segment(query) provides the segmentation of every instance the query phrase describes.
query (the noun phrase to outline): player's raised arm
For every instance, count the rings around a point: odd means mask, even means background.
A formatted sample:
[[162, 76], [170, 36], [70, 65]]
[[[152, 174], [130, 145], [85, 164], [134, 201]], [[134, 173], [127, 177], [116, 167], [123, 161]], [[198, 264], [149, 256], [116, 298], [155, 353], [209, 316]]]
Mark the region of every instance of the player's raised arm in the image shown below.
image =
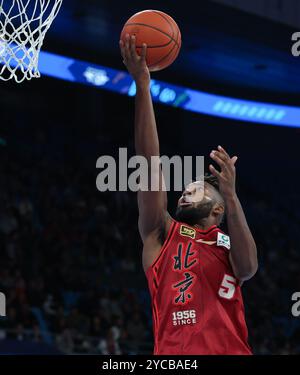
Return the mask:
[[235, 165], [237, 158], [236, 156], [231, 158], [225, 150], [220, 146], [218, 146], [218, 150], [214, 150], [210, 155], [213, 160], [220, 166], [221, 170], [219, 173], [211, 164], [209, 168], [212, 174], [217, 177], [219, 181], [220, 191], [225, 201], [227, 222], [231, 242], [230, 261], [235, 275], [241, 282], [249, 279], [256, 273], [258, 266], [256, 245], [247, 223], [243, 210], [235, 190]]
[[[126, 35], [125, 43], [120, 40], [120, 45], [123, 61], [136, 84], [135, 111], [135, 144], [136, 154], [145, 157], [148, 162], [148, 171], [149, 191], [138, 191], [139, 223], [139, 229], [143, 242], [152, 234], [158, 238], [162, 232], [166, 227], [166, 222], [169, 220], [167, 214], [167, 192], [162, 190], [163, 179], [158, 157], [160, 156], [159, 143], [154, 111], [150, 91], [150, 74], [146, 62], [146, 46], [144, 43], [140, 56], [137, 54], [135, 44], [135, 37]], [[155, 191], [150, 191], [150, 183], [151, 180], [160, 188]], [[156, 156], [155, 160], [150, 158]]]

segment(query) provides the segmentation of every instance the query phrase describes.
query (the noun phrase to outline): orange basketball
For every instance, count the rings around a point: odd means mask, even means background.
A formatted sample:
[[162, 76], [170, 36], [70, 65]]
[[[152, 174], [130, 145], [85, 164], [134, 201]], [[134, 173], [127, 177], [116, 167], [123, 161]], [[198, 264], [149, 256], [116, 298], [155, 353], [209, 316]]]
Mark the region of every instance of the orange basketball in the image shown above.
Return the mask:
[[137, 53], [140, 54], [143, 42], [147, 44], [147, 52], [146, 59], [147, 65], [150, 71], [158, 71], [164, 69], [174, 62], [181, 48], [181, 34], [178, 26], [172, 17], [163, 12], [155, 10], [146, 10], [134, 14], [125, 24], [121, 33], [121, 40], [125, 42], [125, 34], [135, 35], [136, 39], [136, 45]]

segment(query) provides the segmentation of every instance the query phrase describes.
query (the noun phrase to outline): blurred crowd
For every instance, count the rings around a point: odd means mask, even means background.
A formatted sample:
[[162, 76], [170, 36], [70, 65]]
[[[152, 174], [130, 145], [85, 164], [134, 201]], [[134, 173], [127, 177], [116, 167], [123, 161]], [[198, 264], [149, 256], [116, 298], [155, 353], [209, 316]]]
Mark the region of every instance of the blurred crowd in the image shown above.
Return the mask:
[[[141, 265], [141, 244], [137, 229], [137, 208], [135, 194], [126, 192], [100, 193], [96, 190], [94, 162], [86, 164], [81, 160], [70, 162], [64, 159], [51, 159], [42, 152], [43, 140], [39, 141], [35, 149], [31, 147], [30, 151], [15, 147], [1, 149], [0, 177], [2, 182], [0, 189], [0, 291], [6, 294], [7, 302], [7, 318], [0, 318], [0, 340], [11, 339], [21, 341], [48, 342], [64, 353], [95, 353], [106, 354], [151, 353], [153, 343], [151, 310], [147, 288]], [[300, 219], [296, 209], [299, 199], [294, 193], [292, 185], [281, 194], [280, 188], [268, 192], [270, 187], [251, 184], [242, 180], [240, 195], [252, 230], [258, 246], [260, 267], [256, 276], [243, 287], [250, 342], [256, 354], [300, 354], [300, 321], [291, 315], [291, 294], [300, 289], [300, 253], [297, 241], [297, 231]]]
[[1, 149], [0, 175], [4, 178], [0, 193], [0, 291], [6, 295], [7, 303], [7, 318], [0, 318], [0, 339], [34, 340], [38, 342], [44, 340], [55, 345], [64, 353], [81, 352], [108, 354], [135, 353], [140, 350], [139, 343], [145, 342], [146, 351], [151, 351], [152, 337], [151, 317], [145, 305], [150, 303], [144, 289], [128, 287], [132, 277], [132, 285], [138, 284], [143, 277], [140, 273], [141, 255], [136, 223], [135, 200], [131, 202], [134, 195], [116, 193], [112, 194], [99, 193], [96, 189], [95, 178], [92, 183], [87, 169], [66, 164], [59, 166], [46, 158], [36, 159], [35, 153], [19, 156]]

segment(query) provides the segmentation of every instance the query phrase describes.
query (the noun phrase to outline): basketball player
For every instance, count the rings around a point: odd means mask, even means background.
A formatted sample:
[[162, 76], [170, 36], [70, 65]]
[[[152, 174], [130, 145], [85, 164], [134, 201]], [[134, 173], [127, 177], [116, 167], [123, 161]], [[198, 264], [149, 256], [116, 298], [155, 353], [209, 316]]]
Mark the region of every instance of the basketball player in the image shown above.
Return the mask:
[[[251, 350], [247, 342], [247, 327], [245, 321], [241, 287], [242, 282], [251, 278], [257, 272], [257, 256], [256, 245], [249, 229], [240, 203], [235, 190], [235, 165], [237, 158], [231, 156], [220, 146], [209, 155], [220, 168], [220, 172], [212, 165], [208, 166], [212, 175], [205, 178], [204, 191], [199, 182], [190, 183], [179, 198], [175, 220], [167, 213], [167, 196], [165, 191], [138, 191], [139, 221], [138, 225], [143, 244], [143, 267], [148, 281], [152, 302], [155, 347], [154, 354], [167, 354], [171, 355], [186, 354], [251, 354]], [[127, 35], [124, 43], [120, 40], [120, 45], [123, 61], [136, 83], [137, 91], [135, 101], [135, 143], [136, 153], [143, 156], [150, 162], [151, 156], [159, 156], [159, 143], [150, 90], [150, 76], [145, 59], [147, 46], [143, 45], [140, 57], [136, 52], [134, 36]], [[151, 171], [153, 177], [162, 184], [162, 174], [160, 166], [156, 165]], [[226, 213], [229, 236], [225, 234], [218, 227]]]

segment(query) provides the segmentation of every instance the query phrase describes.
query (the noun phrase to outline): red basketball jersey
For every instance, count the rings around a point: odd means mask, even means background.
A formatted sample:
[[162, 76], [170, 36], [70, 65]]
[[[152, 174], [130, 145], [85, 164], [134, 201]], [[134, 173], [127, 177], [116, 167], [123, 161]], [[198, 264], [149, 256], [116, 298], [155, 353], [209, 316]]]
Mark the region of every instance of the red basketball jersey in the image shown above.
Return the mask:
[[158, 355], [163, 354], [173, 355], [184, 354], [221, 354], [252, 354], [247, 341], [248, 333], [244, 315], [244, 309], [240, 286], [238, 281], [234, 276], [229, 260], [230, 239], [215, 225], [204, 231], [173, 220], [167, 237], [155, 262], [147, 269], [146, 273], [152, 301], [153, 326], [154, 334], [154, 354]]

